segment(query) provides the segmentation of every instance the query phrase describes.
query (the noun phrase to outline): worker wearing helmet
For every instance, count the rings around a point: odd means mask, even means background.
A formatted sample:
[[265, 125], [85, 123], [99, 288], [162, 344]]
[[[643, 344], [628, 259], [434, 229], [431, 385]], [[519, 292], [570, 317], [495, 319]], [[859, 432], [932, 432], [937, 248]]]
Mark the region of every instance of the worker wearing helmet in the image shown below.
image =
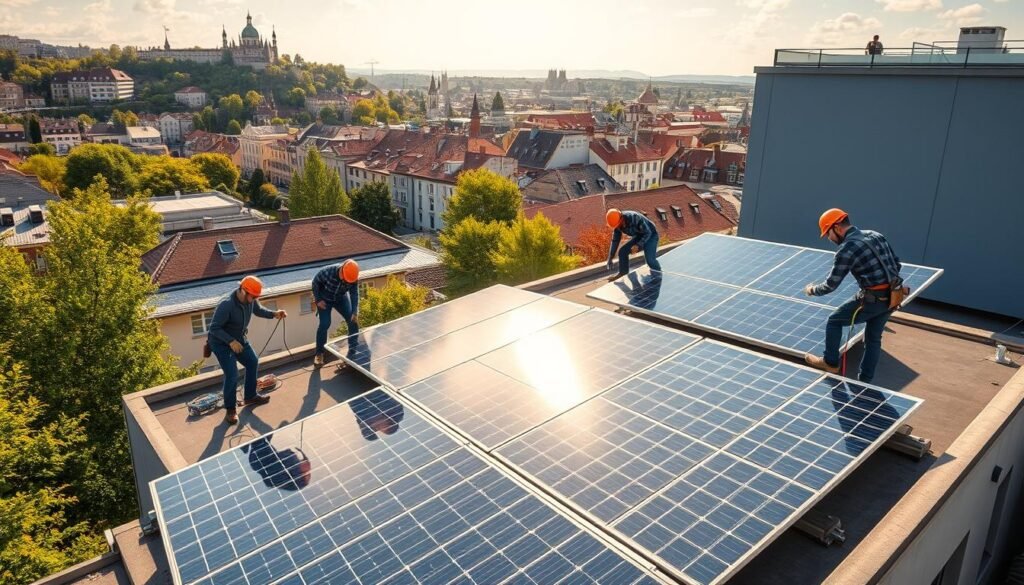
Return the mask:
[[[643, 251], [646, 263], [653, 270], [661, 270], [656, 254], [659, 238], [655, 224], [642, 214], [634, 211], [623, 211], [613, 208], [606, 211], [606, 225], [613, 230], [606, 268], [610, 271], [613, 267], [613, 259], [617, 249], [619, 262], [617, 278], [627, 274], [629, 270], [629, 253], [635, 245]], [[620, 249], [619, 247], [623, 233], [631, 237]]]
[[224, 406], [226, 410], [225, 421], [230, 425], [238, 422], [236, 410], [237, 364], [241, 363], [245, 368], [243, 405], [260, 405], [269, 402], [269, 397], [257, 395], [258, 357], [246, 338], [251, 316], [282, 319], [288, 316], [284, 310], [270, 311], [257, 300], [262, 295], [263, 283], [259, 278], [249, 275], [242, 278], [238, 288], [222, 299], [215, 310], [208, 334], [208, 343], [224, 374], [223, 387]]
[[840, 348], [844, 327], [865, 323], [865, 345], [858, 378], [864, 382], [872, 382], [881, 352], [881, 339], [885, 325], [891, 313], [890, 302], [890, 288], [894, 280], [899, 280], [901, 264], [885, 237], [877, 232], [859, 229], [851, 224], [847, 213], [835, 207], [823, 213], [819, 220], [820, 234], [839, 246], [830, 275], [824, 283], [807, 285], [803, 291], [809, 296], [822, 296], [835, 291], [848, 273], [852, 273], [861, 289], [857, 296], [836, 309], [828, 319], [825, 330], [825, 348], [823, 356], [807, 354], [804, 359], [809, 365], [830, 373], [838, 373], [840, 364]]
[[333, 310], [337, 310], [345, 321], [349, 334], [355, 334], [359, 332], [358, 319], [358, 308], [359, 300], [358, 287], [359, 267], [355, 260], [350, 259], [324, 267], [314, 277], [312, 283], [312, 292], [318, 311], [319, 324], [316, 335], [316, 351], [313, 365], [320, 368], [325, 362], [325, 347], [331, 323]]

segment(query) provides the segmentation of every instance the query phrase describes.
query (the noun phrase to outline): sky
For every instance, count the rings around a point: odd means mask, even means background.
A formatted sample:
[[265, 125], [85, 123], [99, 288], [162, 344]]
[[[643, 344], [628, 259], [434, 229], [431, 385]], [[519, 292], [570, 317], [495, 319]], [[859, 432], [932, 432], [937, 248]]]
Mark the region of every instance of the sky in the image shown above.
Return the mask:
[[567, 69], [571, 79], [573, 69], [632, 70], [655, 76], [677, 74], [749, 75], [756, 65], [770, 65], [775, 48], [863, 47], [873, 34], [879, 34], [886, 47], [909, 47], [912, 41], [956, 40], [958, 27], [978, 24], [1006, 26], [1008, 39], [1024, 39], [1024, 0], [625, 0], [516, 0], [512, 2], [389, 0], [0, 0], [0, 32], [59, 44], [162, 46], [164, 25], [173, 47], [219, 47], [222, 24], [234, 39], [245, 25], [246, 11], [251, 11], [255, 27], [267, 37], [276, 26], [280, 53], [299, 54], [307, 60], [343, 64], [350, 68], [367, 68], [366, 62], [376, 60], [378, 70]]

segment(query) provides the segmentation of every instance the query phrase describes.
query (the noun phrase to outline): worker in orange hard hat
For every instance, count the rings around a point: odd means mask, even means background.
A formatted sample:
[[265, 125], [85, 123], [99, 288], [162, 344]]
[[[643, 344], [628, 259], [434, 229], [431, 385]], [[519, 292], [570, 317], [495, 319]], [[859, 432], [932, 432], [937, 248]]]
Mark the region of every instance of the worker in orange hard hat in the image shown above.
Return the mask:
[[316, 350], [314, 358], [314, 365], [319, 368], [325, 363], [325, 347], [332, 318], [332, 311], [337, 310], [344, 320], [350, 336], [359, 332], [358, 316], [359, 294], [358, 288], [359, 266], [355, 260], [349, 259], [343, 262], [329, 265], [317, 272], [312, 281], [312, 290], [318, 313], [319, 323], [316, 335]]
[[250, 320], [253, 315], [268, 319], [273, 318], [282, 319], [288, 316], [284, 310], [270, 311], [258, 301], [263, 292], [263, 283], [257, 276], [248, 275], [241, 280], [238, 287], [219, 302], [209, 327], [208, 340], [211, 352], [215, 355], [224, 374], [223, 387], [224, 406], [226, 410], [225, 421], [229, 424], [237, 424], [236, 393], [238, 373], [236, 364], [241, 363], [245, 368], [243, 405], [260, 405], [269, 402], [270, 397], [257, 394], [258, 357], [246, 338]]
[[824, 212], [819, 219], [820, 234], [839, 246], [830, 274], [822, 284], [808, 284], [803, 291], [809, 296], [819, 296], [829, 294], [837, 289], [848, 273], [852, 273], [861, 289], [856, 297], [837, 308], [828, 319], [825, 330], [825, 348], [823, 356], [807, 354], [804, 359], [809, 365], [830, 373], [838, 373], [840, 365], [840, 349], [844, 327], [851, 327], [856, 324], [865, 323], [865, 345], [858, 378], [864, 382], [872, 382], [881, 352], [881, 337], [891, 312], [897, 308], [905, 291], [900, 276], [901, 264], [886, 238], [878, 232], [860, 229], [851, 224], [848, 213], [834, 207]]
[[[656, 256], [659, 237], [655, 224], [642, 214], [634, 211], [623, 211], [613, 208], [606, 211], [606, 223], [609, 228], [613, 229], [613, 233], [607, 261], [607, 270], [613, 270], [613, 258], [617, 250], [619, 262], [617, 276], [610, 278], [613, 280], [624, 275], [629, 272], [629, 254], [633, 247], [637, 246], [643, 251], [646, 263], [653, 270], [662, 270]], [[619, 246], [623, 233], [631, 237], [620, 249]]]

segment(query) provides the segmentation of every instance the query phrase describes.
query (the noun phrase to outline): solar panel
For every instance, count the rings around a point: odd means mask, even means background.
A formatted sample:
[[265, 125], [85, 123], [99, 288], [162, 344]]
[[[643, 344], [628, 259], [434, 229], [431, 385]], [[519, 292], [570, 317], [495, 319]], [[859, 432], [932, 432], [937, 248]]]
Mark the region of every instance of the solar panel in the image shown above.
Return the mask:
[[815, 370], [705, 339], [692, 345], [580, 405], [503, 444], [494, 453], [599, 522], [605, 522], [651, 554], [685, 582], [721, 583], [786, 529], [894, 433], [922, 401], [915, 398], [821, 374]]
[[545, 328], [585, 311], [585, 306], [550, 298], [543, 298], [446, 334], [427, 343], [407, 349], [379, 359], [366, 350], [363, 354], [368, 360], [357, 365], [373, 378], [394, 388], [402, 388], [512, 342], [534, 331]]
[[[853, 298], [858, 288], [853, 276], [848, 276], [838, 290], [828, 296], [806, 297], [802, 289], [810, 282], [822, 282], [831, 271], [834, 254], [830, 252], [708, 233], [693, 239], [659, 258], [663, 271], [660, 278], [645, 267], [633, 272], [588, 294], [592, 298], [798, 356], [808, 353], [823, 354], [825, 322], [834, 309]], [[942, 274], [940, 269], [905, 264], [900, 273], [911, 290], [907, 303]], [[842, 352], [863, 338], [863, 324], [850, 331]]]
[[542, 299], [542, 295], [502, 285], [495, 285], [468, 296], [453, 300], [401, 318], [361, 331], [358, 337], [352, 336], [360, 342], [353, 347], [349, 345], [348, 338], [342, 338], [328, 344], [327, 349], [338, 356], [347, 355], [349, 359], [357, 363], [368, 362], [370, 358], [379, 359], [417, 345], [509, 310]]
[[279, 583], [305, 584], [350, 582], [373, 583], [448, 582], [474, 583], [592, 581], [596, 582], [657, 583], [654, 576], [502, 472], [463, 447], [386, 392], [376, 390], [151, 483], [175, 583], [210, 585]]

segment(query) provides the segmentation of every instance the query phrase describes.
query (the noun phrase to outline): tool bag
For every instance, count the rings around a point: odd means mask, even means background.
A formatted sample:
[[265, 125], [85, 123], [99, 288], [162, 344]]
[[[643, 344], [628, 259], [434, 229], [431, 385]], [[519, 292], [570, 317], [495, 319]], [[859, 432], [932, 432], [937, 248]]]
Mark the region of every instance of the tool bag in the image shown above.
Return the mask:
[[[883, 261], [881, 255], [868, 238], [863, 238], [864, 242], [880, 264], [885, 272], [889, 282], [889, 311], [895, 311], [900, 309], [903, 302], [910, 293], [910, 288], [904, 285], [902, 278], [896, 273], [891, 272], [888, 265]], [[863, 291], [867, 294], [871, 294], [871, 291]]]
[[212, 352], [208, 339], [204, 342], [202, 354], [204, 358], [209, 358], [212, 354]]

